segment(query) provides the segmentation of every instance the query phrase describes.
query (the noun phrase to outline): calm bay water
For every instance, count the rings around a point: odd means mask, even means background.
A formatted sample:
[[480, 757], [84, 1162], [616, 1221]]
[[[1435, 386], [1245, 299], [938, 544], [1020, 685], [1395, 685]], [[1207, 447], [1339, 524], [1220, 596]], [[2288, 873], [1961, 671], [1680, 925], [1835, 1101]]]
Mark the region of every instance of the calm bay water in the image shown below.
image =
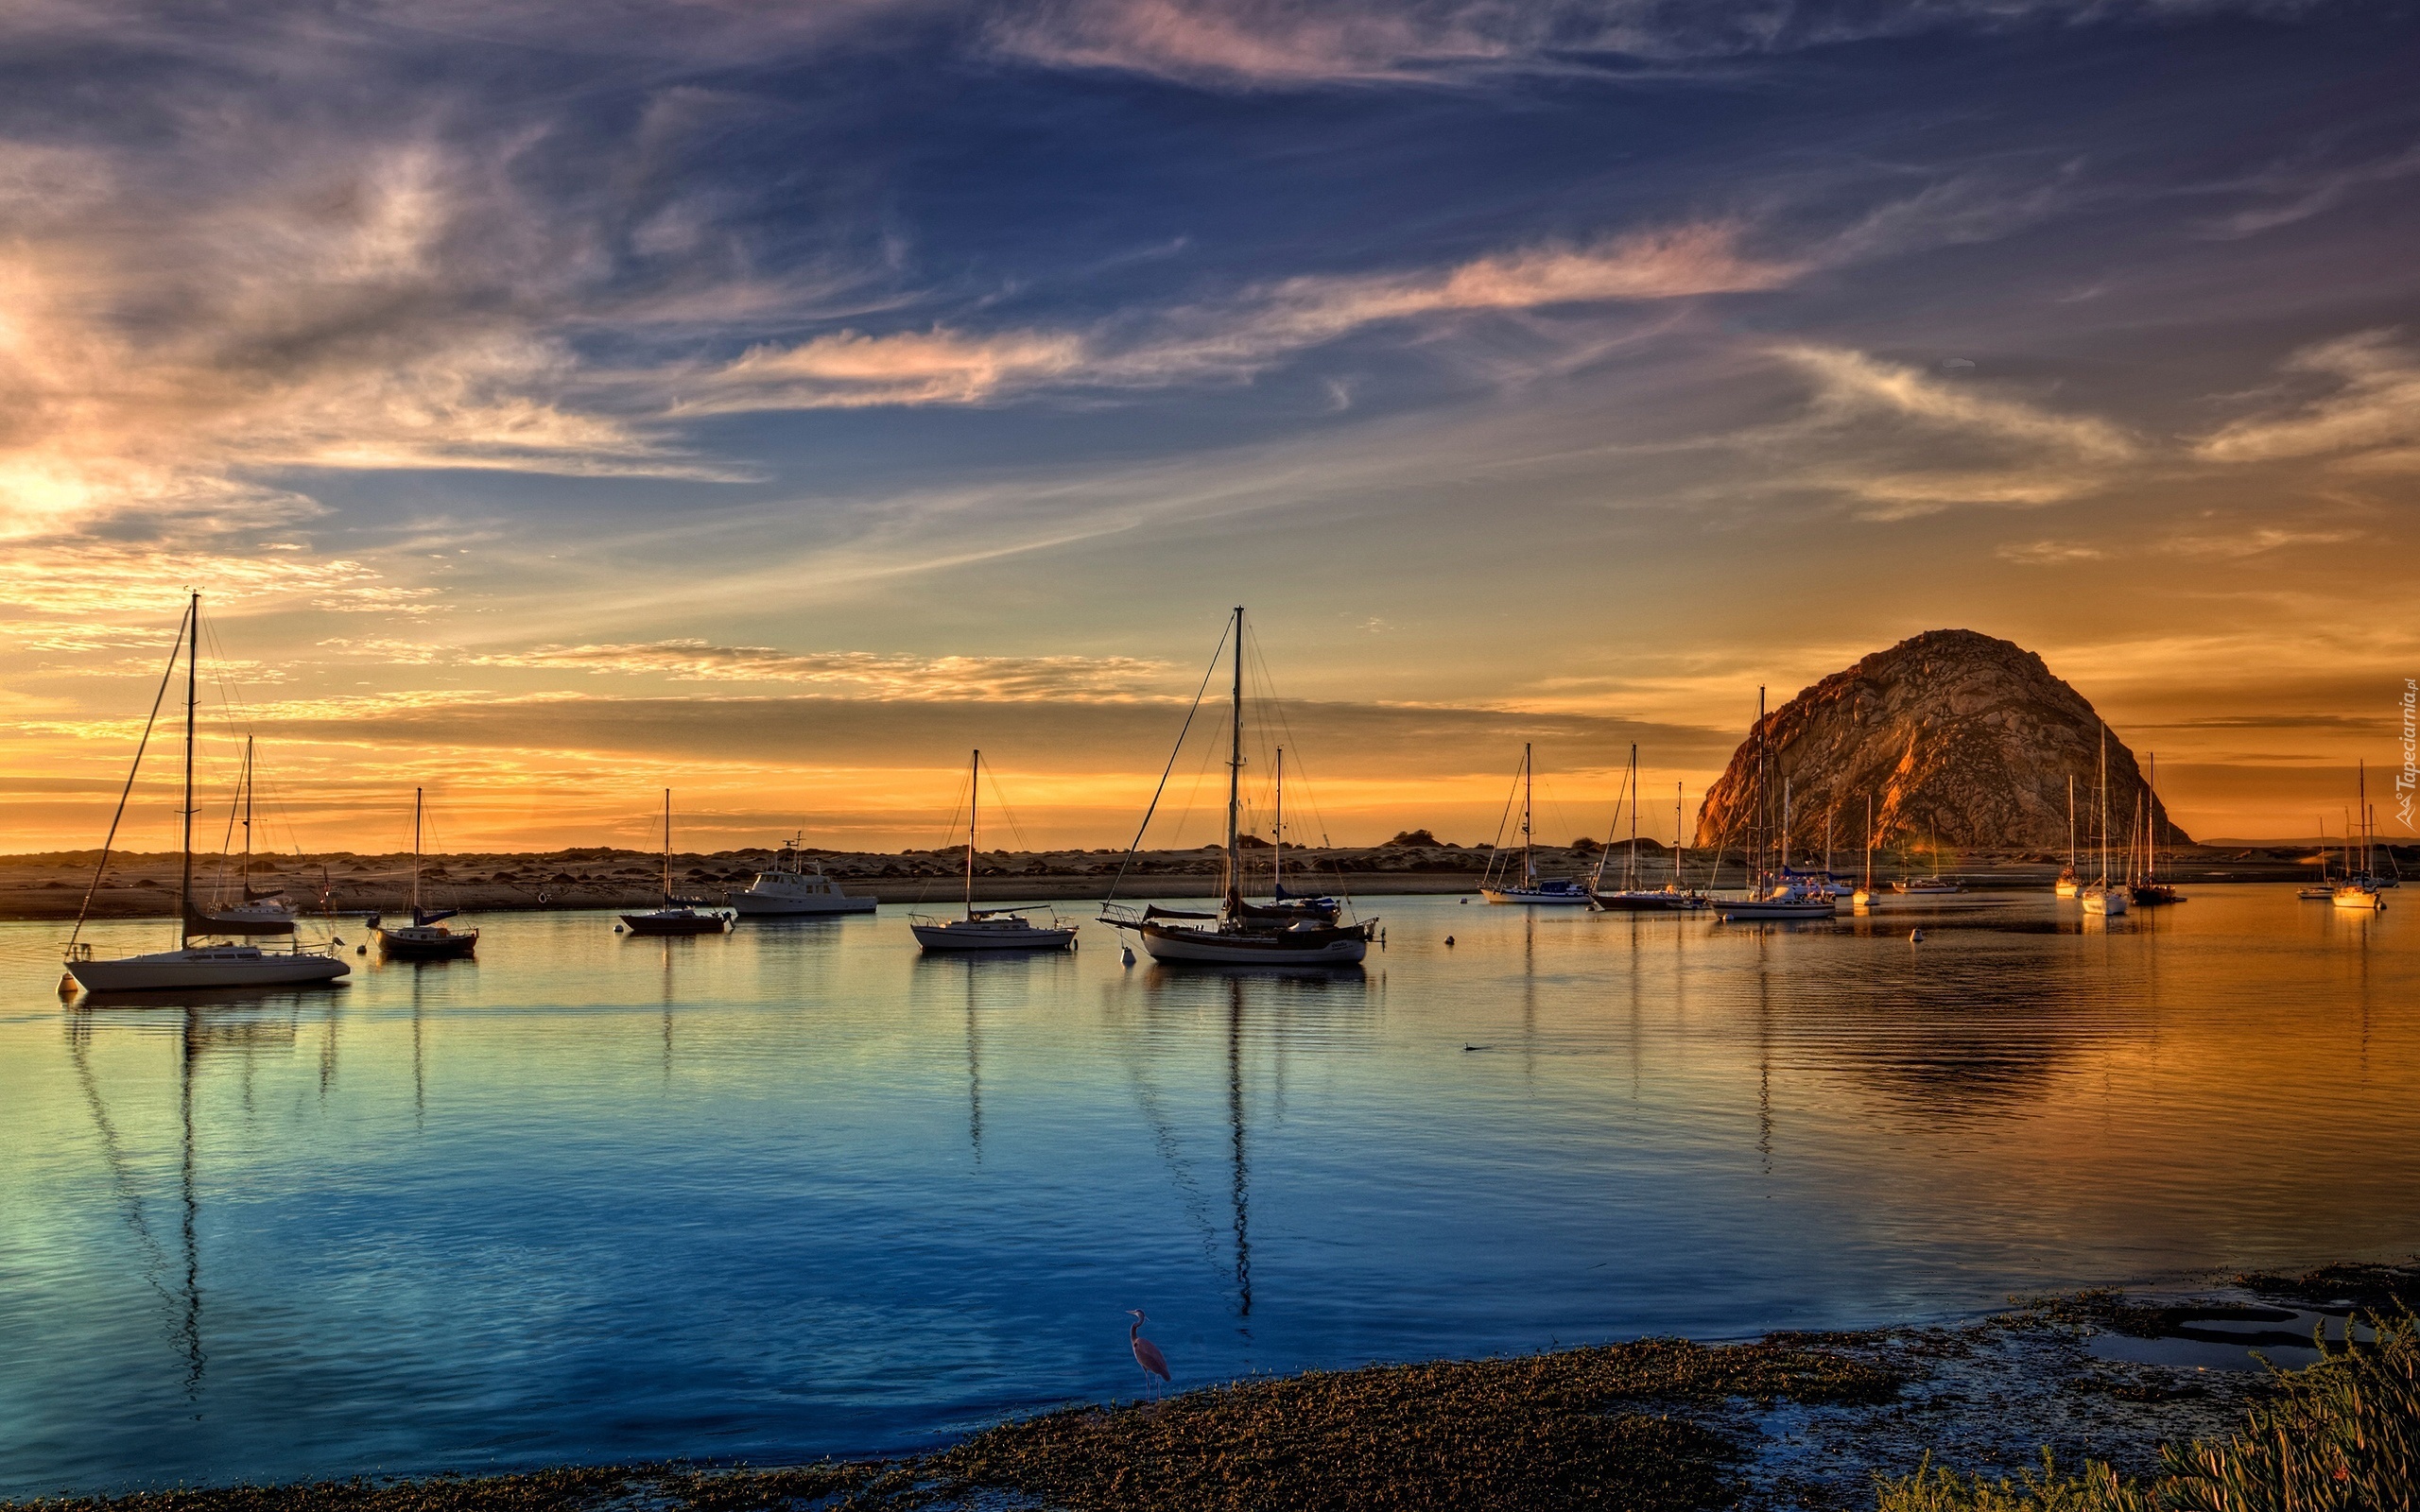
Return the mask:
[[[55, 997], [60, 925], [0, 923], [0, 1494], [682, 1455], [776, 1460], [921, 1447], [1017, 1411], [1136, 1391], [1121, 1309], [1146, 1307], [1179, 1381], [1678, 1332], [1707, 1337], [1959, 1314], [2027, 1290], [2420, 1250], [2420, 955], [2405, 908], [2355, 918], [2267, 886], [2210, 887], [2180, 908], [2088, 925], [2041, 895], [1941, 916], [1806, 928], [1490, 908], [1444, 898], [1373, 900], [1391, 937], [1365, 972], [1313, 978], [1126, 969], [1102, 925], [1076, 955], [978, 961], [920, 959], [898, 913], [676, 942], [615, 937], [604, 914], [491, 917], [476, 963], [356, 964], [339, 989], [183, 1005], [63, 1008]], [[161, 923], [88, 929], [101, 953], [158, 947]]]

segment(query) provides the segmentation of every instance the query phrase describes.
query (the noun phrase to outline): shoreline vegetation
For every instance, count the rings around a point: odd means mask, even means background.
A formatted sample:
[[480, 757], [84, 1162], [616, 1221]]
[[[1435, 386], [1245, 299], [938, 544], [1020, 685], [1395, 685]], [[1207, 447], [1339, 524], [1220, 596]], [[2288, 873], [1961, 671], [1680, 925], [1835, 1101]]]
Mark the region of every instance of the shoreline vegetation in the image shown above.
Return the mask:
[[[544, 852], [461, 852], [423, 857], [424, 886], [450, 906], [482, 913], [653, 906], [664, 865], [660, 852], [610, 848], [577, 848]], [[1423, 831], [1380, 846], [1340, 849], [1286, 848], [1287, 876], [1294, 890], [1360, 895], [1471, 893], [1488, 866], [1489, 848], [1436, 843]], [[280, 886], [304, 914], [331, 911], [339, 915], [402, 908], [408, 896], [411, 862], [407, 852], [255, 855], [254, 885]], [[977, 902], [1099, 901], [1126, 863], [1123, 850], [1063, 850], [979, 852], [976, 890]], [[808, 849], [804, 853], [850, 891], [889, 902], [956, 902], [963, 876], [963, 851], [944, 849], [883, 853]], [[0, 920], [73, 919], [82, 905], [100, 852], [89, 850], [0, 856]], [[2318, 862], [2310, 845], [2240, 844], [2185, 847], [2163, 865], [2163, 875], [2182, 884], [2311, 881]], [[89, 918], [173, 917], [180, 861], [175, 851], [114, 854]], [[1214, 897], [1221, 884], [1218, 849], [1138, 851], [1126, 872], [1125, 897]], [[2066, 859], [2041, 850], [1945, 850], [1939, 872], [1976, 888], [2048, 888]], [[673, 854], [675, 885], [711, 901], [745, 885], [774, 852], [759, 848]], [[1587, 876], [1598, 866], [1598, 848], [1539, 847], [1539, 866], [1547, 874]], [[1684, 875], [1691, 886], [1737, 886], [1742, 879], [1736, 849], [1710, 884], [1710, 858], [1689, 851]], [[1928, 851], [1876, 855], [1876, 878], [1885, 882], [1932, 873]], [[1637, 858], [1651, 886], [1669, 879], [1669, 851], [1642, 840]], [[198, 856], [197, 885], [236, 886], [233, 868]], [[1861, 871], [1862, 855], [1840, 850], [1834, 869], [1845, 877]], [[2420, 848], [2384, 849], [2402, 866], [2420, 869]], [[1627, 840], [1615, 847], [1606, 870], [1617, 875]]]
[[[1084, 1404], [1011, 1419], [930, 1454], [775, 1468], [671, 1463], [170, 1490], [0, 1503], [0, 1512], [585, 1512], [641, 1506], [673, 1512], [905, 1512], [911, 1508], [1193, 1509], [1241, 1512], [1322, 1507], [1400, 1512], [1609, 1508], [1634, 1512], [1777, 1512], [1781, 1507], [1878, 1508], [1878, 1512], [2247, 1512], [2408, 1507], [2420, 1476], [2420, 1324], [2402, 1300], [2420, 1294], [2420, 1263], [2331, 1266], [2301, 1277], [2237, 1276], [2220, 1290], [2141, 1299], [2111, 1289], [2037, 1299], [1970, 1324], [1801, 1334], [1710, 1346], [1665, 1337], [1480, 1360], [1391, 1364], [1213, 1384], [1155, 1400]], [[2151, 1363], [2158, 1351], [2096, 1349], [2110, 1340], [2278, 1341], [2307, 1318], [2322, 1343], [2312, 1366], [2271, 1373]]]

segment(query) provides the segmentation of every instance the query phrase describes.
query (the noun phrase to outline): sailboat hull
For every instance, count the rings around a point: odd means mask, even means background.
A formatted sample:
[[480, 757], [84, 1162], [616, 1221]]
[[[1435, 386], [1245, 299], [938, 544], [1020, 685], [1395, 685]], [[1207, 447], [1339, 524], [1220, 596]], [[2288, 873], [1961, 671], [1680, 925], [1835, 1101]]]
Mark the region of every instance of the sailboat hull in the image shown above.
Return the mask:
[[727, 933], [731, 924], [730, 917], [721, 914], [693, 912], [685, 909], [638, 915], [618, 916], [631, 934], [644, 936], [694, 936]]
[[1636, 890], [1631, 891], [1600, 892], [1595, 895], [1596, 905], [1607, 911], [1648, 912], [1674, 912], [1697, 910], [1708, 905], [1703, 897], [1665, 891]]
[[2360, 886], [2338, 887], [2331, 895], [2332, 906], [2343, 910], [2372, 912], [2383, 909], [2384, 902], [2376, 895], [2375, 891]]
[[1147, 923], [1136, 928], [1146, 951], [1156, 961], [1176, 964], [1261, 966], [1353, 965], [1365, 960], [1372, 928], [1367, 924], [1340, 929], [1298, 929], [1265, 931], [1224, 931]]
[[1595, 901], [1585, 889], [1574, 888], [1569, 890], [1538, 888], [1513, 887], [1510, 888], [1481, 888], [1481, 895], [1488, 903], [1536, 906], [1590, 906]]
[[239, 905], [218, 913], [198, 913], [192, 924], [195, 932], [236, 936], [288, 936], [295, 932], [295, 917], [282, 906]]
[[1065, 951], [1072, 946], [1077, 932], [1075, 928], [1039, 926], [1018, 918], [1013, 924], [1005, 919], [979, 919], [930, 923], [910, 923], [911, 932], [923, 950], [937, 953]]
[[331, 956], [313, 954], [267, 953], [251, 946], [202, 947], [115, 959], [71, 960], [66, 970], [85, 990], [97, 993], [308, 985], [332, 981], [349, 975], [349, 965]]
[[475, 954], [479, 936], [478, 930], [457, 932], [440, 927], [413, 927], [380, 928], [375, 930], [382, 955], [402, 959], [442, 959], [470, 957]]
[[1831, 900], [1744, 900], [1740, 901], [1719, 902], [1716, 905], [1723, 921], [1832, 919], [1837, 916], [1837, 903]]

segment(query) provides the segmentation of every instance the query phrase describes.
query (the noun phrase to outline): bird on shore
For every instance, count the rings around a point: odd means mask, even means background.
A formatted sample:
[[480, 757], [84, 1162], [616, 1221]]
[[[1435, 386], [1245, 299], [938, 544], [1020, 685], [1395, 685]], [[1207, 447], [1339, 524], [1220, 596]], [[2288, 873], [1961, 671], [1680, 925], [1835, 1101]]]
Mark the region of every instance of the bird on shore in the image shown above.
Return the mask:
[[1128, 1310], [1135, 1321], [1130, 1328], [1130, 1345], [1136, 1363], [1146, 1372], [1147, 1385], [1154, 1375], [1162, 1382], [1172, 1383], [1172, 1378], [1165, 1355], [1153, 1342], [1140, 1336], [1139, 1329], [1148, 1316], [1143, 1310]]

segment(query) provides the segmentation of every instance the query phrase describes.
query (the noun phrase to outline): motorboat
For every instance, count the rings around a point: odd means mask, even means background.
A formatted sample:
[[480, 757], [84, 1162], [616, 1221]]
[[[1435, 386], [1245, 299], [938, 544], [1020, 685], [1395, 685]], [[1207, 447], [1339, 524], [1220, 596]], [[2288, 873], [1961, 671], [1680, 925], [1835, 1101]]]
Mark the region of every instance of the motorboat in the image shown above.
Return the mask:
[[747, 888], [725, 892], [724, 902], [739, 918], [807, 917], [874, 913], [878, 906], [877, 899], [849, 896], [805, 854], [802, 835], [783, 843], [767, 868], [759, 871]]
[[910, 932], [925, 952], [1063, 951], [1074, 947], [1079, 926], [1060, 923], [1054, 911], [1048, 924], [1038, 924], [1021, 908], [977, 909], [973, 904], [979, 815], [979, 785], [983, 767], [978, 747], [971, 755], [968, 820], [961, 917], [953, 919], [922, 914], [909, 915]]
[[671, 789], [664, 789], [664, 841], [660, 907], [648, 913], [619, 915], [622, 924], [631, 934], [641, 936], [693, 936], [728, 933], [735, 916], [696, 900], [676, 897], [672, 890], [671, 865]]
[[[163, 693], [182, 656], [188, 676], [185, 713], [181, 885], [179, 897], [179, 943], [173, 950], [115, 958], [96, 958], [90, 944], [71, 936], [63, 967], [79, 987], [94, 993], [268, 987], [319, 984], [348, 976], [351, 968], [330, 949], [307, 949], [293, 939], [284, 951], [266, 951], [253, 944], [209, 942], [208, 936], [230, 934], [198, 905], [195, 887], [192, 828], [199, 642], [200, 593], [192, 594], [163, 684]], [[110, 850], [134, 784], [130, 774], [95, 874], [95, 886], [106, 869]], [[138, 772], [143, 752], [139, 746], [134, 762]], [[290, 914], [285, 934], [293, 932]]]

